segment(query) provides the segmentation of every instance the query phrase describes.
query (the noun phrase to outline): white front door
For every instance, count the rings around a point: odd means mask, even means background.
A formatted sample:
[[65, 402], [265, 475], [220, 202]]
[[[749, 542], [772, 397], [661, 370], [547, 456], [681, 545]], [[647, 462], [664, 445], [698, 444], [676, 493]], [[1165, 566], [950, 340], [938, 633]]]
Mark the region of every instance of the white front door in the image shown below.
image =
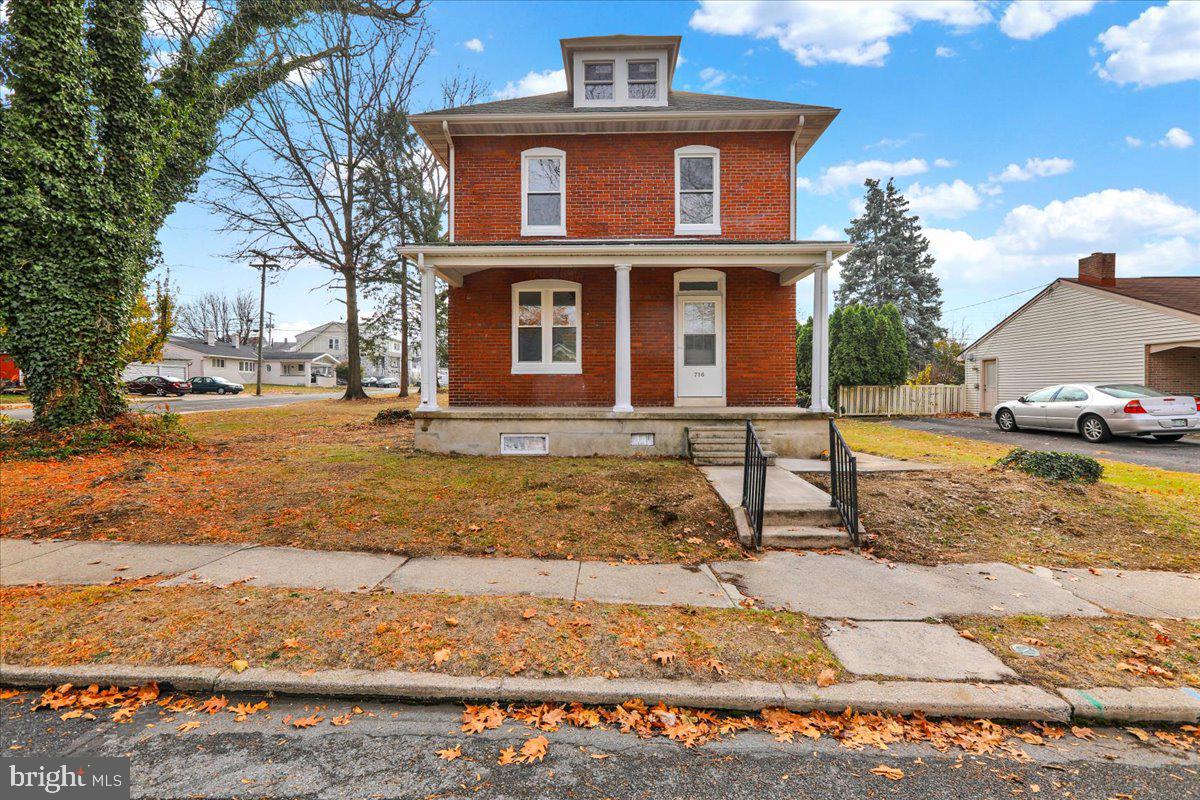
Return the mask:
[[681, 295], [676, 298], [676, 348], [675, 365], [677, 397], [685, 402], [710, 402], [714, 404], [723, 404], [725, 392], [725, 349], [724, 300], [722, 295]]

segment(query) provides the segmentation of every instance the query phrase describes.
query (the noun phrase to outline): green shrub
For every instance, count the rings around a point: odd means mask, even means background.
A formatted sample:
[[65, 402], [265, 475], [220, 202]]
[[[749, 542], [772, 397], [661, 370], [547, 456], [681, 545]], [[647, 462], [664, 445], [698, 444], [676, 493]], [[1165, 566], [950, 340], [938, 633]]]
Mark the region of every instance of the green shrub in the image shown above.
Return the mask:
[[1004, 469], [1016, 469], [1034, 476], [1051, 480], [1087, 483], [1096, 483], [1102, 475], [1103, 469], [1097, 460], [1088, 456], [1071, 453], [1032, 451], [1021, 448], [1016, 448], [998, 460], [996, 465]]
[[49, 430], [29, 421], [13, 420], [0, 416], [0, 459], [29, 460], [65, 459], [92, 454], [114, 448], [161, 449], [191, 445], [191, 439], [181, 426], [179, 415], [174, 413], [156, 414], [128, 413], [108, 422], [96, 422], [59, 429]]

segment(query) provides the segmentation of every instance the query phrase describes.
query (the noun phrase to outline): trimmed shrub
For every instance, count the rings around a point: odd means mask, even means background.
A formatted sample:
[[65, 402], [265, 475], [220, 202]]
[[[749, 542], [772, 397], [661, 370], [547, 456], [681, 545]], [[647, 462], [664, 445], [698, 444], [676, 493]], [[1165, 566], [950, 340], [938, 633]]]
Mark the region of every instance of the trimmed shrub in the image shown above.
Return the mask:
[[1036, 477], [1059, 481], [1086, 483], [1096, 483], [1102, 475], [1103, 469], [1100, 463], [1092, 457], [1071, 453], [1032, 451], [1017, 447], [998, 460], [996, 465], [1004, 469], [1016, 469]]

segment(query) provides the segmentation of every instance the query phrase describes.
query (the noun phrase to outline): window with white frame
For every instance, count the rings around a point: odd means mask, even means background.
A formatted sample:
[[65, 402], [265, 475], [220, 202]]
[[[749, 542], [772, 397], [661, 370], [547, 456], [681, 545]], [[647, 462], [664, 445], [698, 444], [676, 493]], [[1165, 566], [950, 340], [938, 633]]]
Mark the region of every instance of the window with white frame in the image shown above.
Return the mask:
[[657, 96], [658, 74], [658, 60], [650, 60], [646, 61], [627, 61], [627, 94], [630, 99], [653, 99]]
[[255, 362], [251, 361], [239, 361], [239, 372], [246, 373], [250, 373], [255, 371]]
[[614, 61], [601, 61], [599, 62], [585, 62], [584, 67], [584, 90], [585, 98], [589, 100], [611, 100], [614, 96]]
[[328, 338], [328, 349], [332, 351], [340, 350], [340, 338]]
[[514, 284], [512, 288], [513, 339], [512, 346], [512, 373], [517, 374], [577, 374], [581, 372], [581, 300], [580, 283], [552, 280], [537, 280]]
[[522, 209], [522, 235], [566, 235], [565, 216], [565, 152], [554, 148], [534, 148], [523, 152], [521, 165]]
[[225, 368], [225, 359], [221, 358], [212, 358], [212, 365], [216, 368]]
[[675, 151], [676, 221], [676, 234], [717, 234], [721, 233], [720, 218], [720, 153], [716, 148], [696, 145], [680, 148]]

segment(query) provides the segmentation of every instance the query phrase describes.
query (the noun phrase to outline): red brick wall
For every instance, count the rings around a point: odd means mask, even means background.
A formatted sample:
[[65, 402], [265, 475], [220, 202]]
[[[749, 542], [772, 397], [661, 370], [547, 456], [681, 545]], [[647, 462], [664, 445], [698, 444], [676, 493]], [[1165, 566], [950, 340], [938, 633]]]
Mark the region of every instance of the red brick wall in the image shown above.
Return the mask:
[[[551, 270], [497, 269], [467, 275], [463, 287], [449, 289], [450, 404], [454, 406], [511, 405], [612, 406], [614, 398], [615, 272], [609, 268]], [[795, 288], [779, 286], [777, 274], [744, 268], [727, 270], [726, 339], [727, 404], [732, 405], [795, 405]], [[511, 375], [512, 342], [511, 284], [549, 277], [581, 283], [582, 333], [582, 375]], [[674, 268], [634, 268], [631, 274], [631, 329], [632, 399], [634, 406], [670, 406], [674, 404]]]
[[1181, 347], [1154, 353], [1147, 353], [1147, 385], [1160, 391], [1184, 393], [1200, 395], [1200, 348], [1190, 347]]
[[553, 147], [566, 151], [566, 229], [568, 238], [674, 237], [674, 150], [686, 145], [708, 145], [720, 149], [721, 238], [750, 239], [787, 239], [790, 233], [789, 132], [757, 133], [463, 137], [456, 140], [455, 237], [458, 242], [521, 240], [520, 153], [532, 147]]

